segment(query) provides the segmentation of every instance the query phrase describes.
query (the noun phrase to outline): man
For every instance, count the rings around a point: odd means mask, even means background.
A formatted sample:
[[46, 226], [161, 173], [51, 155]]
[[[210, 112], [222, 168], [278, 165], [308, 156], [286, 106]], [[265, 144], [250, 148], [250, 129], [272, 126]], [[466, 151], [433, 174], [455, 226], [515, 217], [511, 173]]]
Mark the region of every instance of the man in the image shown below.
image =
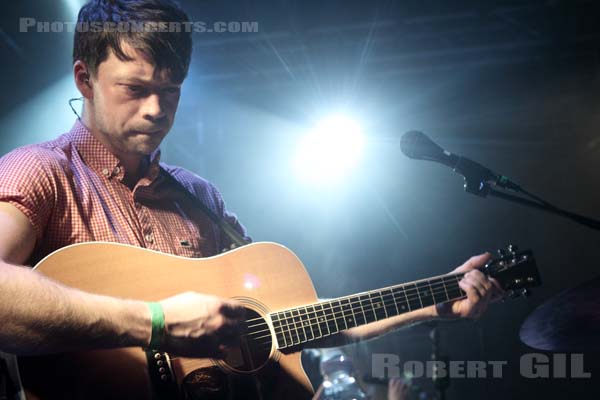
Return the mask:
[[[69, 132], [52, 141], [15, 150], [0, 159], [0, 320], [4, 321], [0, 334], [0, 351], [4, 352], [12, 384], [17, 381], [12, 354], [21, 355], [51, 353], [95, 348], [148, 347], [155, 333], [152, 327], [156, 311], [143, 302], [96, 295], [70, 288], [46, 278], [23, 265], [32, 265], [54, 250], [73, 243], [98, 240], [124, 243], [188, 257], [204, 257], [216, 254], [232, 244], [213, 222], [186, 195], [187, 190], [218, 216], [232, 224], [242, 236], [246, 233], [234, 216], [226, 211], [220, 195], [213, 185], [186, 170], [160, 163], [159, 145], [172, 126], [179, 101], [181, 85], [187, 73], [191, 55], [191, 34], [184, 32], [108, 32], [75, 32], [73, 66], [74, 81], [84, 100], [83, 113]], [[219, 357], [224, 347], [236, 341], [242, 328], [243, 309], [233, 301], [190, 291], [159, 302], [159, 312], [163, 314], [165, 326], [158, 344], [160, 350], [183, 356], [198, 357]], [[425, 309], [346, 331], [322, 344], [332, 345], [373, 337], [406, 324], [437, 317], [474, 317], [483, 312], [493, 293], [493, 283], [477, 271], [470, 271], [459, 284], [469, 298], [449, 304]], [[171, 0], [92, 0], [80, 9], [78, 22], [161, 21], [186, 23], [189, 17]], [[457, 270], [464, 271], [480, 266], [488, 259], [488, 254], [472, 258]]]

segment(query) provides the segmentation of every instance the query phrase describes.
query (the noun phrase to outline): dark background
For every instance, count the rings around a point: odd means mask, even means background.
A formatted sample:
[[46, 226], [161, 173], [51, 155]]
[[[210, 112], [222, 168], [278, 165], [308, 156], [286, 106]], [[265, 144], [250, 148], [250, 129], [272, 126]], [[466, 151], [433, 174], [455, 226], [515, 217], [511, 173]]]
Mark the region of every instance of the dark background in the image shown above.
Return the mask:
[[[463, 193], [461, 177], [437, 164], [409, 160], [401, 154], [398, 144], [402, 133], [413, 128], [424, 131], [450, 151], [465, 155], [509, 176], [529, 190], [562, 207], [599, 219], [600, 98], [600, 3], [596, 1], [313, 1], [181, 1], [193, 21], [258, 21], [258, 33], [195, 33], [192, 67], [184, 89], [176, 124], [163, 146], [163, 160], [186, 167], [214, 182], [222, 191], [230, 209], [236, 212], [256, 241], [278, 241], [295, 251], [303, 260], [321, 297], [334, 297], [447, 272], [473, 254], [514, 243], [535, 252], [544, 283], [531, 297], [494, 305], [479, 321], [441, 325], [442, 351], [454, 360], [508, 360], [503, 379], [454, 379], [448, 393], [448, 399], [562, 399], [569, 395], [594, 399], [600, 370], [593, 354], [586, 355], [586, 367], [593, 379], [526, 379], [519, 376], [519, 357], [533, 351], [518, 341], [519, 326], [538, 305], [563, 290], [598, 276], [598, 233], [560, 218], [492, 198], [484, 199]], [[18, 145], [49, 139], [69, 129], [74, 119], [65, 101], [74, 94], [70, 76], [72, 33], [19, 33], [19, 18], [74, 20], [73, 1], [45, 0], [3, 4], [0, 35], [2, 94], [0, 98], [0, 149], [4, 153]], [[336, 184], [321, 188], [297, 181], [289, 165], [298, 138], [321, 116], [339, 108], [361, 120], [368, 140], [360, 167]], [[412, 327], [349, 350], [366, 369], [373, 351], [399, 354], [403, 360], [426, 360], [429, 356], [428, 326]], [[431, 390], [429, 381], [418, 383]]]

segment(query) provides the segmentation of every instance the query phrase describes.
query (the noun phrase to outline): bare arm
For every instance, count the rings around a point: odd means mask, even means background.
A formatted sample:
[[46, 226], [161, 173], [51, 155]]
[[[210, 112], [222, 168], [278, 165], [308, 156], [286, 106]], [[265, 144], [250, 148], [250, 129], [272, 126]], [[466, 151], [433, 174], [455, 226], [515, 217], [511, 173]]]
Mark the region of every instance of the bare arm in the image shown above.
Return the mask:
[[311, 348], [337, 347], [357, 342], [376, 338], [392, 331], [418, 323], [437, 318], [437, 314], [434, 306], [406, 313], [383, 320], [371, 323], [342, 331], [337, 334], [319, 339], [310, 344]]
[[85, 293], [78, 290], [66, 287], [45, 277], [26, 267], [21, 266], [29, 257], [35, 245], [35, 234], [29, 220], [15, 207], [7, 203], [0, 203], [0, 319], [3, 323], [3, 328], [0, 332], [0, 350], [18, 354], [34, 354], [88, 348], [101, 348], [127, 346], [139, 346], [149, 343], [150, 323], [147, 307], [143, 302], [122, 300]]
[[61, 285], [27, 268], [3, 263], [0, 267], [0, 318], [3, 322], [3, 328], [0, 332], [0, 350], [17, 354], [33, 354], [83, 349], [131, 346], [142, 346], [150, 341], [150, 321], [147, 307], [143, 302], [117, 299], [87, 293]]
[[[22, 265], [30, 256], [35, 244], [35, 233], [27, 217], [12, 205], [0, 202], [0, 320], [4, 322], [0, 333], [0, 351], [18, 354], [40, 354], [73, 350], [135, 346], [143, 347], [149, 344], [151, 333], [150, 312], [145, 302], [120, 299], [92, 294], [64, 286]], [[163, 349], [183, 355], [218, 356], [222, 345], [232, 341], [232, 333], [238, 329], [242, 314], [241, 309], [234, 303], [196, 293], [185, 293], [162, 301], [167, 329]]]

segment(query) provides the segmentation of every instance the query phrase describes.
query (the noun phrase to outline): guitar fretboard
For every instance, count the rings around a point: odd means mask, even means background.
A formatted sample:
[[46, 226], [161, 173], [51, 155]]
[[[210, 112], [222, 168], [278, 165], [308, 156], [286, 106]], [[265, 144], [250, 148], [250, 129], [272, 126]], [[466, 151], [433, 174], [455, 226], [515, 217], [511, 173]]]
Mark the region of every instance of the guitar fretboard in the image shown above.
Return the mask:
[[328, 336], [335, 334], [343, 330], [381, 320], [436, 304], [443, 303], [467, 296], [458, 284], [464, 274], [451, 274], [375, 290], [276, 312], [270, 314], [277, 340], [279, 349], [298, 346]]

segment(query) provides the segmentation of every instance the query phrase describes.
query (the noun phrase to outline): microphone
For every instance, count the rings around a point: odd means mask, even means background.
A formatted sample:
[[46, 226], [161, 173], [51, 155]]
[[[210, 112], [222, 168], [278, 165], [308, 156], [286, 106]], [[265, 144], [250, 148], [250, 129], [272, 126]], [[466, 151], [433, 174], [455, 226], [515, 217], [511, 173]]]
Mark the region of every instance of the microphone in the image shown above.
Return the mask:
[[465, 157], [459, 156], [445, 150], [420, 131], [408, 131], [402, 136], [400, 146], [403, 153], [408, 157], [412, 159], [424, 160], [437, 162], [447, 166], [465, 178], [465, 190], [472, 193], [485, 197], [489, 191], [489, 183], [502, 188], [511, 190], [520, 191], [520, 187], [505, 176], [497, 174], [480, 164]]

